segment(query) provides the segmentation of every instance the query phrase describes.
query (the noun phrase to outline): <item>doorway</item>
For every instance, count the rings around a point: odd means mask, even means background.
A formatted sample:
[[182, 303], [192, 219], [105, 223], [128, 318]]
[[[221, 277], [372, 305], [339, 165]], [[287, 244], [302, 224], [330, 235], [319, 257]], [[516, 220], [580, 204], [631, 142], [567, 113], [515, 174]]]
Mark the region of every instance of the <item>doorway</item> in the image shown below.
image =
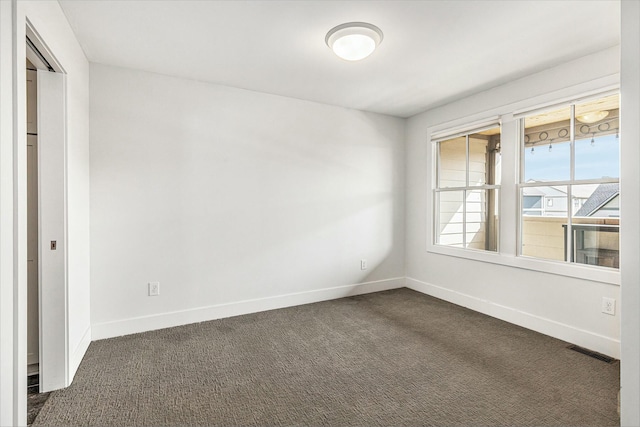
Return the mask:
[[39, 303], [38, 280], [38, 196], [37, 153], [38, 133], [37, 124], [37, 70], [31, 61], [27, 58], [26, 62], [27, 122], [27, 204], [27, 325], [27, 364], [28, 386], [30, 390], [38, 384], [37, 379], [39, 372]]
[[46, 401], [50, 391], [68, 386], [67, 364], [66, 269], [65, 154], [65, 132], [64, 75], [52, 67], [54, 60], [35, 32], [27, 25], [26, 34], [26, 113], [27, 257], [27, 425], [33, 423], [39, 411]]
[[50, 391], [68, 386], [67, 298], [66, 173], [65, 76], [61, 68], [34, 30], [27, 24], [26, 33], [26, 178], [27, 200], [27, 245], [27, 379], [28, 405], [32, 400], [31, 395]]

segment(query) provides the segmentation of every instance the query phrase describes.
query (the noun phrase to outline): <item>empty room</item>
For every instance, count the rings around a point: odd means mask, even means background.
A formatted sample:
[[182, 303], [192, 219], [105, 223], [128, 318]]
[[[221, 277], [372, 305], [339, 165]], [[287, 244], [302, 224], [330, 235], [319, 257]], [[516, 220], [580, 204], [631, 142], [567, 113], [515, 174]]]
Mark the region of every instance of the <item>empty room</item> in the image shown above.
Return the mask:
[[179, 0], [0, 0], [0, 425], [67, 426], [316, 426], [639, 426], [640, 419], [640, 2], [635, 0], [479, 1]]

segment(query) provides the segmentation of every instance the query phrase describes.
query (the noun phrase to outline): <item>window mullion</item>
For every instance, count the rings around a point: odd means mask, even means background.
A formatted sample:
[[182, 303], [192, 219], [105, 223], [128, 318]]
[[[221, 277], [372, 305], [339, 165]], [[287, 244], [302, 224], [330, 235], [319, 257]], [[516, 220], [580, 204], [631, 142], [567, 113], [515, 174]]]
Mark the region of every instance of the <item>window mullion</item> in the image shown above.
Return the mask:
[[466, 140], [466, 187], [463, 191], [463, 248], [467, 249], [467, 231], [466, 233], [467, 225], [467, 192], [470, 185], [470, 138], [468, 133], [465, 138]]
[[469, 136], [470, 135], [466, 135], [465, 139], [466, 141], [466, 175], [465, 188], [468, 188], [469, 186], [470, 179], [469, 178], [470, 172], [469, 168], [470, 164], [469, 156], [470, 157]]
[[570, 108], [571, 113], [570, 118], [570, 180], [572, 183], [575, 179], [575, 105], [572, 104]]
[[519, 164], [518, 172], [517, 174], [519, 178], [518, 181], [520, 184], [524, 184], [525, 164], [524, 160], [525, 152], [525, 118], [519, 119], [520, 149], [518, 152]]
[[[573, 237], [574, 239], [572, 222], [573, 212], [572, 214], [573, 206], [573, 195], [572, 197], [573, 187], [570, 183], [567, 187], [567, 236], [566, 255], [565, 255], [567, 262], [571, 263], [574, 262], [573, 255]], [[575, 104], [570, 105], [570, 180], [572, 184], [575, 179], [575, 146], [576, 148], [575, 139]]]
[[441, 184], [440, 182], [441, 176], [440, 178], [442, 167], [441, 163], [440, 148], [440, 143], [436, 144], [436, 178], [435, 176], [436, 184], [435, 188], [440, 188]]
[[517, 192], [516, 209], [516, 213], [518, 220], [516, 226], [517, 226], [516, 241], [516, 255], [521, 256], [523, 252], [522, 248], [523, 242], [523, 231], [524, 227], [523, 218], [523, 194], [522, 185], [524, 181], [524, 164], [525, 142], [525, 118], [519, 118], [517, 124], [518, 128], [519, 140], [517, 155], [518, 159], [517, 165], [518, 169], [516, 173], [518, 185], [516, 187]]
[[433, 204], [433, 236], [431, 240], [434, 244], [438, 244], [440, 241], [440, 232], [441, 234], [440, 225], [440, 206], [441, 202], [440, 198], [440, 193], [434, 190], [434, 198], [436, 203]]
[[467, 222], [467, 211], [466, 207], [467, 193], [467, 189], [463, 190], [463, 197], [462, 201], [463, 207], [463, 248], [467, 249], [467, 244], [466, 240], [467, 236], [466, 230]]
[[618, 183], [620, 179], [616, 178], [603, 178], [601, 179], [588, 179], [572, 181], [544, 181], [528, 183], [520, 183], [520, 186], [524, 188], [529, 187], [552, 186], [561, 186], [577, 184], [593, 184], [614, 183]]
[[437, 188], [433, 190], [437, 192], [456, 191], [461, 191], [466, 189], [473, 190], [500, 190], [502, 186], [498, 185], [476, 185], [478, 186], [460, 187], [449, 187]]
[[566, 251], [566, 255], [565, 255], [567, 262], [571, 263], [574, 262], [573, 255], [573, 237], [572, 214], [572, 208], [573, 210], [572, 201], [573, 200], [572, 193], [572, 185], [568, 185], [567, 188], [567, 235], [566, 242], [567, 240]]

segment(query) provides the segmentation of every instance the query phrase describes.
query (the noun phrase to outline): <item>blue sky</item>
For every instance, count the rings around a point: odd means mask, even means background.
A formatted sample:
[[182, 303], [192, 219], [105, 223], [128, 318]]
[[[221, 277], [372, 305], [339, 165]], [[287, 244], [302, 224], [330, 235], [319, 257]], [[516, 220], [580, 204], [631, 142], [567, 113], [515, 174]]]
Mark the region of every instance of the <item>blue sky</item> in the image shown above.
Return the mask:
[[[591, 138], [576, 141], [576, 179], [590, 179], [606, 177], [619, 177], [619, 140], [614, 134], [595, 138], [595, 144], [591, 146]], [[570, 151], [569, 142], [553, 144], [551, 151], [549, 151], [549, 145], [536, 145], [533, 154], [529, 146], [525, 151], [525, 182], [531, 179], [542, 181], [570, 180]]]

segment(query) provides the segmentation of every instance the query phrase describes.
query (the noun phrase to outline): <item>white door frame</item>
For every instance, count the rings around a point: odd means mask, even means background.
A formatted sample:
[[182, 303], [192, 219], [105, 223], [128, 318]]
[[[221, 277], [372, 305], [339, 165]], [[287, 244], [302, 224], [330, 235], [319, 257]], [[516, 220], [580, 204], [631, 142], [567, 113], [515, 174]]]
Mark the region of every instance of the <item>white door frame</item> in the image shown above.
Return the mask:
[[[0, 2], [0, 87], [2, 94], [0, 98], [0, 200], [0, 291], [1, 295], [0, 330], [0, 425], [26, 425], [27, 399], [27, 315], [27, 180], [26, 95], [26, 33], [31, 30], [35, 39], [41, 44], [42, 52], [50, 54], [58, 72], [64, 71], [30, 22], [25, 4], [14, 0]], [[68, 330], [66, 307], [64, 320], [56, 326], [66, 334]], [[67, 285], [66, 277], [66, 258], [61, 269], [65, 272], [63, 283], [66, 298]], [[63, 352], [63, 360], [68, 360], [68, 346], [63, 346], [59, 350]], [[62, 375], [63, 386], [68, 385], [68, 368]], [[63, 235], [59, 238], [63, 243], [62, 247], [66, 248], [67, 236]], [[63, 123], [67, 123], [67, 113], [65, 108], [62, 112]], [[66, 186], [66, 169], [62, 169], [65, 180], [63, 185]], [[66, 211], [62, 215], [66, 226]], [[63, 100], [66, 95], [64, 91], [60, 95]], [[64, 334], [59, 340], [65, 341]], [[66, 199], [62, 204], [66, 209]]]
[[[63, 68], [27, 17], [26, 22], [25, 34], [43, 58], [38, 65], [37, 117], [38, 129], [38, 260], [39, 334], [39, 348], [40, 392], [45, 392], [69, 386], [68, 321], [68, 312], [67, 209], [66, 124], [67, 120], [66, 101], [66, 77]], [[25, 58], [33, 59], [33, 51], [25, 47]], [[45, 63], [54, 70], [50, 72]]]
[[[0, 231], [0, 425], [26, 425], [27, 406], [27, 160], [26, 115], [26, 35], [31, 32], [30, 38], [41, 52], [51, 55], [49, 61], [57, 73], [74, 73], [67, 77], [68, 85], [64, 90], [71, 107], [80, 107], [79, 125], [70, 122], [65, 110], [63, 122], [78, 130], [79, 134], [66, 136], [80, 144], [83, 150], [88, 142], [88, 108], [84, 84], [88, 82], [88, 65], [75, 38], [60, 6], [54, 2], [26, 2], [15, 0], [2, 0], [0, 6]], [[61, 351], [65, 371], [61, 376], [62, 386], [68, 385], [90, 340], [89, 314], [85, 310], [80, 313], [88, 329], [80, 343], [71, 349], [68, 342]], [[69, 322], [72, 313], [68, 307], [69, 301], [68, 265], [65, 259], [62, 268], [64, 275], [62, 285], [65, 295], [62, 299], [67, 308], [63, 310], [63, 320], [57, 325], [62, 332], [59, 342], [71, 341], [73, 329]], [[88, 230], [83, 222], [78, 246], [88, 250]], [[66, 230], [62, 237], [48, 238], [48, 240], [57, 240], [63, 252], [73, 253], [67, 244]], [[88, 272], [84, 267], [80, 286], [88, 286]], [[88, 214], [88, 200], [81, 199], [82, 215]], [[63, 167], [64, 185], [63, 191], [67, 189], [67, 169]], [[82, 290], [83, 303], [88, 304], [88, 290]], [[89, 197], [84, 184], [82, 197]], [[83, 151], [82, 167], [88, 159]], [[63, 223], [67, 226], [67, 215], [65, 211]], [[74, 99], [68, 98], [69, 91], [73, 91]], [[68, 209], [66, 199], [62, 208]], [[64, 160], [69, 160], [65, 153]]]

